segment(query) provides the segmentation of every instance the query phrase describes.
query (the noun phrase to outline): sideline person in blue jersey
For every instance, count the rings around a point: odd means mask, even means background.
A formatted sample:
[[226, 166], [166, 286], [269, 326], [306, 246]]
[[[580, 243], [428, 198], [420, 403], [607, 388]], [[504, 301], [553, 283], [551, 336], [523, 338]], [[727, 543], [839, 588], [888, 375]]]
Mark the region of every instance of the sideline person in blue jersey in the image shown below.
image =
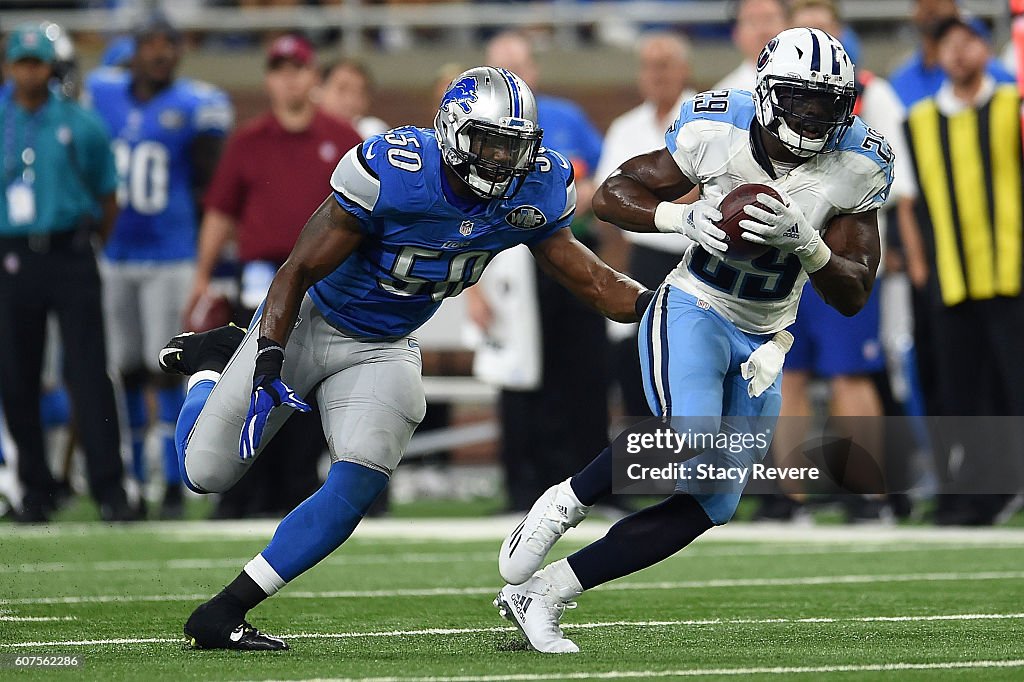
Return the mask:
[[122, 378], [131, 437], [134, 475], [141, 483], [145, 481], [144, 443], [149, 419], [144, 391], [147, 386], [155, 386], [163, 447], [163, 468], [166, 488], [161, 510], [161, 518], [181, 518], [184, 499], [172, 432], [185, 395], [180, 380], [160, 374], [156, 357], [166, 339], [180, 329], [183, 310], [194, 273], [199, 202], [211, 178], [234, 115], [226, 93], [207, 84], [175, 76], [183, 48], [180, 32], [158, 15], [136, 29], [134, 51], [127, 70], [110, 66], [93, 72], [87, 80], [87, 94], [111, 134], [119, 178], [117, 197], [121, 211], [105, 251], [103, 269], [106, 319], [112, 363]]
[[371, 138], [342, 157], [331, 179], [332, 192], [305, 225], [291, 254], [274, 279], [264, 305], [245, 338], [231, 328], [173, 338], [160, 356], [166, 370], [193, 375], [177, 431], [183, 476], [192, 490], [205, 493], [230, 489], [294, 410], [309, 410], [304, 400], [315, 391], [333, 462], [325, 485], [283, 520], [271, 541], [221, 593], [195, 610], [183, 629], [194, 647], [263, 650], [287, 649], [283, 640], [260, 633], [245, 621], [246, 612], [327, 556], [348, 538], [399, 462], [425, 410], [419, 345], [412, 335], [443, 303], [478, 281], [490, 258], [505, 249], [525, 243], [545, 270], [584, 301], [613, 320], [634, 321], [653, 294], [605, 264], [573, 238], [569, 227], [577, 205], [571, 164], [557, 152], [542, 148], [534, 95], [519, 77], [504, 69], [477, 67], [457, 76], [444, 95], [432, 130], [405, 126]]

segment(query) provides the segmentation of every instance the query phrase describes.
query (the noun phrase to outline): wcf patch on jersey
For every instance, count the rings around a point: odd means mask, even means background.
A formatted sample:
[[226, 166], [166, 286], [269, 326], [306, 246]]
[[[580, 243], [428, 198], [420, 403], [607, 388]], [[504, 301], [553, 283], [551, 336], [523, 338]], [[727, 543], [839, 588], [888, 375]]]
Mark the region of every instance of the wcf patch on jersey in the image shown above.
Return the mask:
[[533, 206], [527, 205], [518, 207], [509, 212], [505, 217], [505, 221], [514, 228], [521, 229], [534, 229], [543, 226], [547, 221], [541, 210]]

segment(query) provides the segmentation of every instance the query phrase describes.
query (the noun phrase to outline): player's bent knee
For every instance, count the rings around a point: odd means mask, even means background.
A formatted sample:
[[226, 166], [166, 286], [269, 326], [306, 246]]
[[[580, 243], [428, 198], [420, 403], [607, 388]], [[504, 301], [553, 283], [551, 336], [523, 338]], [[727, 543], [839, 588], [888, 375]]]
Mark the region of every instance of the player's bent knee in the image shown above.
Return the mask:
[[185, 445], [184, 457], [179, 457], [179, 469], [184, 483], [191, 490], [200, 494], [219, 493], [225, 492], [235, 485], [248, 469], [248, 463], [237, 457], [233, 461], [222, 454], [200, 449], [191, 442]]
[[738, 507], [740, 499], [740, 495], [731, 493], [718, 493], [720, 494], [702, 495], [694, 495], [712, 523], [717, 526], [726, 525], [733, 517]]

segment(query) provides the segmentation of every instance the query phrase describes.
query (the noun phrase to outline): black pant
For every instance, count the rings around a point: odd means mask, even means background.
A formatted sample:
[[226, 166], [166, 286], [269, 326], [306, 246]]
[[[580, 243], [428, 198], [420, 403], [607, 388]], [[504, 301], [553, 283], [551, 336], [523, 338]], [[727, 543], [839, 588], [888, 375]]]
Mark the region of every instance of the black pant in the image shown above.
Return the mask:
[[74, 239], [63, 239], [35, 251], [16, 239], [0, 239], [0, 392], [8, 427], [18, 451], [18, 476], [25, 490], [25, 506], [49, 506], [57, 485], [47, 463], [40, 412], [41, 375], [48, 313], [56, 314], [63, 344], [63, 375], [69, 391], [78, 432], [85, 453], [90, 491], [98, 503], [121, 504], [125, 495], [122, 485], [123, 468], [120, 450], [120, 438], [113, 387], [107, 371], [100, 279], [93, 250], [85, 233]]
[[503, 432], [501, 453], [510, 505], [513, 510], [526, 510], [545, 489], [577, 472], [607, 446], [609, 423], [607, 399], [608, 382], [608, 345], [604, 318], [586, 307], [552, 279], [537, 270], [537, 295], [540, 314], [542, 355], [542, 386], [534, 391], [502, 391], [500, 408]]
[[[1018, 357], [1021, 340], [1024, 336], [1024, 298], [995, 298], [981, 301], [971, 301], [933, 311], [934, 350], [937, 366], [930, 368], [922, 366], [921, 372], [933, 371], [937, 374], [941, 415], [963, 417], [1024, 416], [1024, 365]], [[1013, 493], [1020, 484], [1024, 458], [1020, 438], [1011, 436], [999, 429], [975, 428], [971, 429], [949, 428], [957, 423], [940, 420], [935, 439], [936, 458], [941, 481], [951, 472], [950, 453], [962, 448], [963, 457], [955, 478], [961, 483], [951, 491], [967, 489], [972, 492]]]

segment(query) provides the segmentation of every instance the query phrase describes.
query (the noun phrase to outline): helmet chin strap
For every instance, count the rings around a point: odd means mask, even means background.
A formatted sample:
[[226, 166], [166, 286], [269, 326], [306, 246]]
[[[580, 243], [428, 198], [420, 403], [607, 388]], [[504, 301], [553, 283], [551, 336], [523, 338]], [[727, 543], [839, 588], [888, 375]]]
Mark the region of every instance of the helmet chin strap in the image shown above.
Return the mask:
[[467, 183], [480, 194], [483, 198], [495, 199], [503, 197], [507, 192], [511, 183], [513, 178], [505, 181], [495, 182], [485, 179], [473, 165], [469, 163], [467, 177]]
[[785, 120], [779, 117], [779, 125], [776, 134], [780, 141], [794, 154], [803, 158], [809, 158], [820, 152], [824, 147], [828, 139], [827, 135], [820, 140], [812, 140], [801, 135], [792, 130], [787, 124]]

